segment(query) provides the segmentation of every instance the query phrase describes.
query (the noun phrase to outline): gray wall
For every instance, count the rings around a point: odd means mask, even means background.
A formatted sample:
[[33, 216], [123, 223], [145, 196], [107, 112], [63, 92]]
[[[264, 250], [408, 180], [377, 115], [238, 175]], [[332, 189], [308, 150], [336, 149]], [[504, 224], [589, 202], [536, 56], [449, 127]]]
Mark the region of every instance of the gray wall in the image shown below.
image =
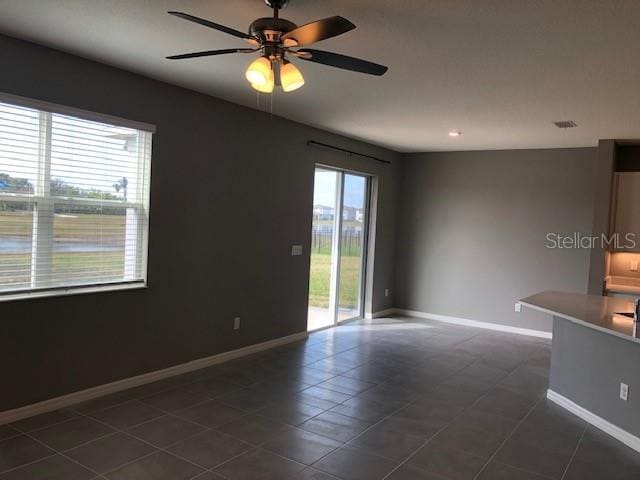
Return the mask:
[[[0, 303], [0, 385], [0, 411], [305, 330], [314, 163], [318, 162], [379, 175], [376, 252], [373, 268], [373, 311], [393, 307], [393, 296], [384, 298], [384, 288], [392, 288], [396, 198], [399, 178], [399, 155], [262, 113], [39, 46], [0, 36], [0, 64], [5, 66], [0, 77], [0, 91], [150, 123], [158, 125], [153, 147], [148, 289], [4, 303]], [[393, 160], [390, 167], [368, 160], [305, 146], [309, 138]], [[304, 243], [304, 257], [290, 257], [290, 244]], [[242, 329], [234, 333], [232, 325], [234, 315], [242, 316]]]
[[597, 149], [556, 149], [552, 150], [530, 150], [408, 154], [403, 161], [403, 180], [397, 239], [396, 293], [395, 304], [399, 308], [546, 331], [552, 330], [550, 317], [532, 312], [514, 313], [514, 304], [520, 298], [548, 289], [587, 292], [590, 253], [586, 250], [550, 250], [545, 247], [547, 232], [591, 234], [593, 214], [593, 189]]
[[[634, 393], [639, 387], [638, 365], [640, 365], [640, 349], [638, 344], [573, 323], [563, 318], [554, 317], [553, 342], [549, 388], [571, 400], [580, 406], [636, 436], [640, 436], [640, 397]], [[619, 399], [619, 386], [621, 382], [629, 384], [629, 396], [626, 402]]]

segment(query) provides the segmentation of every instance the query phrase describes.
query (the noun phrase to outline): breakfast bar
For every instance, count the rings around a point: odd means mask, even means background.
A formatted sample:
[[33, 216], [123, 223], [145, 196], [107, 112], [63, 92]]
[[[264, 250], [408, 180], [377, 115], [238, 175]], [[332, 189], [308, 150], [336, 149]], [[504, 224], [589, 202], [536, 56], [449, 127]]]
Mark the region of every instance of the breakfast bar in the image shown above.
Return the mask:
[[553, 291], [547, 291], [520, 300], [523, 306], [553, 315], [553, 336], [548, 398], [636, 450], [640, 451], [640, 343], [635, 302], [625, 298], [605, 297]]

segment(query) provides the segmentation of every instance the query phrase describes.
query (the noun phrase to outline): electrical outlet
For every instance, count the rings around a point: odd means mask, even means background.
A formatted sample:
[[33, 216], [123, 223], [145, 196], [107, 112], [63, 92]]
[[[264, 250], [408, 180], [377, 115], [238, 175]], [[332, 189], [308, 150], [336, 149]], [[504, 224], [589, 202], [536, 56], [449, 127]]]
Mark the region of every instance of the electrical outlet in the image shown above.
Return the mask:
[[630, 271], [633, 272], [638, 272], [639, 268], [639, 265], [638, 261], [632, 261], [630, 264]]
[[390, 293], [390, 290], [389, 289], [385, 289], [384, 293], [386, 298], [387, 297], [388, 297]]
[[240, 317], [235, 317], [234, 320], [234, 324], [233, 329], [235, 330], [239, 330], [240, 328]]
[[624, 401], [628, 401], [629, 387], [628, 385], [624, 383], [620, 383], [620, 399]]
[[515, 304], [515, 312], [520, 313], [522, 310], [522, 304], [518, 302], [516, 303]]

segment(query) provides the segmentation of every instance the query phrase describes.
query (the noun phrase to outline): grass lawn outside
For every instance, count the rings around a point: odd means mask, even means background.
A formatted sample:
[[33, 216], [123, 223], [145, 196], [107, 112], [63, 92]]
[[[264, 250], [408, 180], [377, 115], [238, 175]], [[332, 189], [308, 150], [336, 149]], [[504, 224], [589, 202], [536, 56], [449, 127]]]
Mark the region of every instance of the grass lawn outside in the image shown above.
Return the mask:
[[[118, 280], [124, 276], [124, 256], [125, 216], [121, 215], [71, 214], [54, 216], [54, 238], [58, 241], [66, 242], [67, 249], [63, 251], [54, 251], [52, 255], [52, 280], [64, 279], [71, 283], [85, 284], [94, 281], [109, 279]], [[16, 212], [0, 211], [0, 241], [18, 240], [22, 251], [0, 251], [0, 290], [7, 287], [15, 288], [18, 283], [26, 288], [30, 286], [31, 278], [31, 254], [24, 252], [24, 246], [31, 244], [33, 225], [33, 212]], [[107, 251], [74, 251], [75, 243], [81, 249], [89, 244], [97, 246], [101, 244], [110, 247]]]
[[[331, 273], [331, 255], [324, 253], [312, 253], [311, 260], [309, 298], [309, 305], [314, 307], [329, 308], [329, 297]], [[343, 308], [355, 309], [358, 305], [360, 260], [360, 256], [342, 256], [340, 268], [340, 281], [339, 306]]]
[[[52, 259], [52, 273], [55, 278], [64, 278], [79, 283], [90, 283], [93, 279], [98, 280], [111, 277], [115, 280], [124, 276], [124, 255], [125, 215], [70, 214], [68, 215], [56, 215], [54, 219], [54, 239], [80, 246], [96, 243], [117, 247], [106, 251], [74, 251], [72, 247], [65, 251], [54, 251]], [[343, 247], [340, 270], [339, 308], [357, 309], [359, 292], [360, 249], [359, 241], [349, 238]], [[312, 252], [311, 259], [309, 306], [328, 308], [331, 272], [331, 263], [330, 246]], [[0, 289], [20, 283], [26, 287], [30, 286], [31, 264], [31, 255], [24, 251], [0, 253]], [[33, 213], [29, 211], [0, 211], [0, 243], [3, 238], [22, 239], [22, 245], [30, 245], [33, 227]]]
[[[87, 284], [93, 281], [118, 280], [122, 279], [124, 275], [124, 251], [102, 253], [94, 252], [59, 252], [53, 253], [52, 262], [52, 280], [55, 282], [63, 279], [68, 283]], [[8, 287], [15, 288], [16, 283], [29, 287], [31, 280], [31, 254], [2, 254], [0, 258], [0, 290]]]
[[[97, 241], [111, 238], [116, 241], [125, 237], [124, 236], [126, 218], [125, 214], [126, 210], [122, 209], [123, 215], [74, 214], [54, 215], [54, 238], [65, 238], [78, 239], [82, 241]], [[33, 212], [22, 212], [0, 211], [0, 235], [25, 236], [31, 236], [33, 228]]]

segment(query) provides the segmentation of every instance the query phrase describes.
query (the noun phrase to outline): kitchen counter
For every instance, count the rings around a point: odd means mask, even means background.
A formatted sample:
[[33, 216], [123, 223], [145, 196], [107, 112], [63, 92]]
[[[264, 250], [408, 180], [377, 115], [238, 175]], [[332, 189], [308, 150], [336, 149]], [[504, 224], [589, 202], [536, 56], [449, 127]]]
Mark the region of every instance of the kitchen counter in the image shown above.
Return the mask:
[[[623, 298], [594, 296], [554, 291], [546, 291], [520, 300], [523, 306], [553, 315], [553, 329], [549, 383], [547, 398], [640, 452], [640, 359], [640, 339], [633, 336], [633, 319], [617, 314], [634, 312], [635, 302]], [[627, 398], [621, 391], [627, 388]]]
[[554, 291], [546, 291], [523, 299], [519, 302], [525, 306], [597, 330], [635, 342], [640, 344], [640, 338], [634, 337], [633, 320], [619, 313], [634, 313], [634, 302], [624, 298], [595, 296]]

